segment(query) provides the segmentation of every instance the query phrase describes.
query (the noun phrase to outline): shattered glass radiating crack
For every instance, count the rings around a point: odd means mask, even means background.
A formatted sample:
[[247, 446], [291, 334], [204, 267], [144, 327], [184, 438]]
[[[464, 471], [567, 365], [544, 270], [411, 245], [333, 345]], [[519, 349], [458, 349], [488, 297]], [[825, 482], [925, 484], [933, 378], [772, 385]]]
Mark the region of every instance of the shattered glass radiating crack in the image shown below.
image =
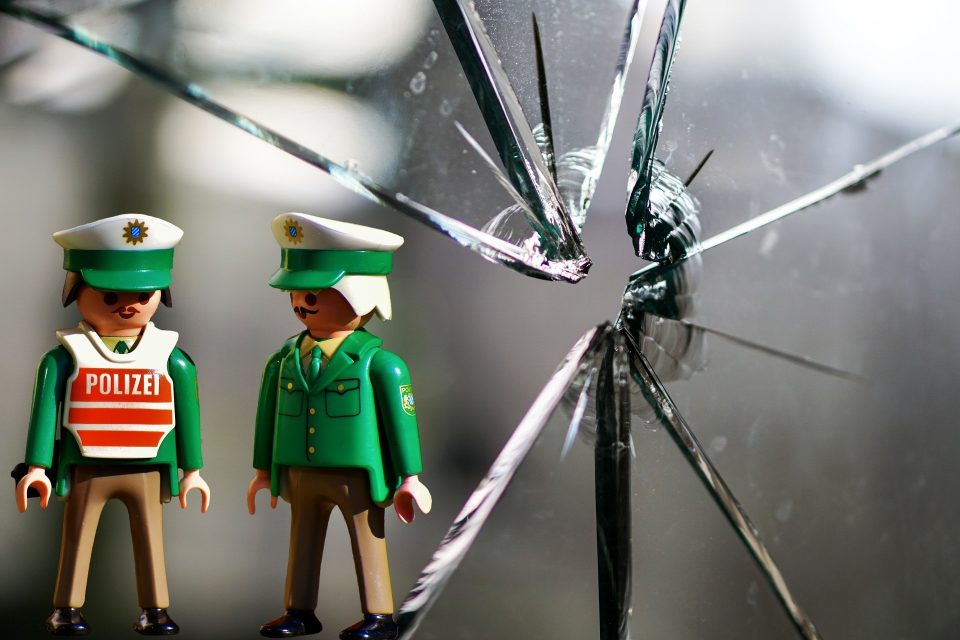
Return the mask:
[[[490, 260], [537, 278], [578, 282], [592, 265], [580, 239], [597, 182], [609, 149], [646, 2], [596, 1], [580, 37], [593, 40], [594, 55], [566, 61], [565, 75], [576, 74], [575, 84], [556, 71], [563, 54], [562, 26], [578, 17], [578, 3], [566, 0], [517, 5], [499, 0], [435, 0], [412, 52], [402, 60], [378, 59], [360, 73], [321, 71], [297, 61], [267, 58], [252, 46], [245, 66], [223, 73], [204, 38], [221, 35], [188, 5], [150, 1], [49, 3], [36, 0], [0, 1], [1, 12], [101, 54], [182, 100], [326, 172], [345, 187], [423, 223]], [[634, 570], [632, 484], [639, 424], [662, 425], [744, 546], [800, 637], [821, 637], [759, 533], [663, 383], [693, 377], [706, 366], [706, 336], [850, 383], [864, 383], [864, 376], [733, 333], [692, 322], [706, 252], [844, 193], [851, 193], [899, 161], [960, 134], [960, 125], [939, 128], [864, 164], [825, 185], [701, 241], [701, 218], [711, 218], [691, 192], [691, 183], [710, 155], [683, 181], [656, 155], [686, 1], [666, 0], [653, 51], [631, 151], [625, 220], [635, 254], [653, 262], [629, 276], [617, 317], [586, 332], [567, 353], [460, 512], [400, 608], [402, 638], [413, 638], [480, 536], [522, 466], [555, 421], [563, 441], [552, 456], [564, 463], [580, 444], [592, 448], [598, 632], [602, 640], [630, 638], [635, 586], [645, 578]], [[207, 82], [222, 90], [231, 82], [258, 85], [253, 94], [271, 85], [332, 88], [344, 94], [386, 104], [387, 119], [406, 124], [394, 161], [378, 164], [370, 149], [385, 139], [369, 141], [341, 157], [304, 143], [282, 117], [273, 122], [254, 117], [256, 100], [213, 98], [217, 91], [203, 88]], [[436, 100], [438, 110], [426, 118], [425, 94]]]
[[[665, 165], [654, 157], [685, 2], [667, 2], [634, 140], [633, 168], [628, 181], [627, 226], [637, 254], [656, 262], [631, 276], [615, 331], [603, 324], [589, 335], [602, 337], [603, 349], [575, 347], [530, 410], [515, 435], [524, 434], [522, 451], [508, 443], [478, 491], [486, 495], [491, 478], [510, 478], [561, 401], [554, 384], [567, 384], [567, 397], [578, 398], [567, 430], [592, 429], [583, 423], [582, 397], [594, 376], [599, 377], [592, 439], [596, 450], [596, 505], [600, 639], [630, 637], [631, 565], [629, 476], [631, 412], [622, 372], [628, 370], [649, 408], [669, 433], [747, 548], [801, 637], [813, 640], [822, 637], [792, 591], [757, 530], [670, 397], [644, 352], [650, 351], [656, 360], [670, 360], [665, 369], [674, 377], [690, 377], [700, 365], [706, 332], [799, 366], [847, 380], [861, 380], [858, 375], [720, 331], [712, 331], [684, 320], [692, 309], [702, 252], [856, 187], [899, 160], [959, 133], [956, 127], [946, 127], [930, 133], [852, 171], [828, 185], [700, 243], [697, 202], [686, 189], [704, 163], [697, 167], [685, 184], [667, 171]], [[402, 609], [406, 620], [413, 620], [439, 596], [439, 590], [470, 548], [460, 540], [462, 524], [472, 516], [471, 500], [449, 533]], [[489, 515], [489, 509], [470, 525], [472, 541]], [[579, 375], [571, 375], [571, 359], [580, 354]], [[407, 625], [403, 637], [410, 637], [417, 625]], [[561, 459], [569, 449], [570, 436], [566, 438]]]

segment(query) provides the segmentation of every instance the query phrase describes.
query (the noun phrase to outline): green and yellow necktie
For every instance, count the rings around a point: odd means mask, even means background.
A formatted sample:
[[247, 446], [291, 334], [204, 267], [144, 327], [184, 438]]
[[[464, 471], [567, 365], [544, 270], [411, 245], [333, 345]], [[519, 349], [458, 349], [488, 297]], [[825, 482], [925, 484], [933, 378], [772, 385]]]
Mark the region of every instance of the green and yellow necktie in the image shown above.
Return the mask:
[[311, 356], [308, 367], [308, 383], [311, 384], [315, 383], [320, 376], [322, 359], [322, 353], [319, 346], [315, 345], [311, 350]]

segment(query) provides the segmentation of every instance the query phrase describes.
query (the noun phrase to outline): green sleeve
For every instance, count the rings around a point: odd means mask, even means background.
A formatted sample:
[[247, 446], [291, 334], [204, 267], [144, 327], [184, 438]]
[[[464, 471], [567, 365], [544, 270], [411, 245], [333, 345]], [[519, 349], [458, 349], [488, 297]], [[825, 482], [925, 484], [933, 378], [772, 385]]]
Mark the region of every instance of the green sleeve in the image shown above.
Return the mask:
[[[422, 470], [422, 466], [415, 407], [412, 400], [412, 391], [409, 372], [406, 365], [400, 357], [387, 351], [379, 350], [373, 357], [370, 372], [380, 416], [383, 421], [382, 427], [387, 439], [390, 458], [395, 472], [402, 477], [419, 474]], [[408, 402], [404, 404], [404, 396], [408, 397]]]
[[173, 382], [175, 407], [177, 458], [177, 466], [186, 471], [200, 469], [203, 465], [201, 446], [201, 427], [196, 368], [189, 356], [178, 348], [174, 348], [168, 361], [168, 372]]
[[59, 409], [64, 396], [66, 382], [73, 369], [73, 362], [67, 350], [61, 345], [43, 355], [37, 368], [27, 441], [25, 461], [28, 465], [49, 468], [53, 465], [54, 444], [57, 434]]
[[268, 360], [264, 369], [258, 403], [256, 418], [253, 465], [255, 469], [267, 471], [271, 469], [273, 454], [273, 446], [279, 376], [283, 350], [272, 355]]

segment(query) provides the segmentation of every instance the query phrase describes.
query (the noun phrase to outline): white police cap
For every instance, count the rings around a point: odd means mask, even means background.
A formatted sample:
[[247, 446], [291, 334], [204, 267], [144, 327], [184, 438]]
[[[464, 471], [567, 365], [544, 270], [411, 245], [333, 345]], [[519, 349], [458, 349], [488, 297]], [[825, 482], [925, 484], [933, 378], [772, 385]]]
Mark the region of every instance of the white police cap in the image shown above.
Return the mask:
[[288, 290], [312, 290], [332, 288], [340, 292], [359, 316], [374, 311], [383, 319], [390, 319], [392, 312], [386, 275], [392, 271], [392, 253], [404, 243], [401, 236], [379, 229], [295, 212], [279, 214], [272, 222], [272, 232], [281, 249], [281, 266], [268, 281], [272, 287]]
[[53, 238], [64, 250], [64, 269], [80, 273], [88, 284], [96, 289], [127, 291], [148, 291], [167, 288], [170, 284], [174, 249], [184, 234], [179, 227], [159, 218], [142, 214], [128, 213], [99, 220], [54, 233]]

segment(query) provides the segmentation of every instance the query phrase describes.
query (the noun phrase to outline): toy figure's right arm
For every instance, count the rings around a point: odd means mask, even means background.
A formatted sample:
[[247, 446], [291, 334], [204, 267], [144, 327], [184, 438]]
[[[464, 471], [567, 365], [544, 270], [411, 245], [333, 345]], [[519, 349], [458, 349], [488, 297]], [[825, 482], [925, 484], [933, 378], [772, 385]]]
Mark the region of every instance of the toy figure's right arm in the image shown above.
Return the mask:
[[[274, 433], [279, 375], [283, 351], [276, 353], [268, 360], [264, 370], [258, 402], [256, 418], [253, 464], [257, 474], [249, 484], [247, 495], [248, 510], [251, 514], [255, 513], [255, 497], [258, 490], [270, 488], [270, 471], [272, 466]], [[277, 496], [271, 496], [271, 508], [277, 505]]]
[[277, 400], [277, 393], [281, 360], [282, 353], [278, 352], [267, 361], [263, 374], [257, 409], [255, 435], [253, 465], [256, 469], [269, 471], [272, 464], [272, 452]]
[[66, 381], [72, 371], [73, 365], [72, 360], [64, 347], [60, 346], [43, 355], [37, 369], [25, 457], [29, 470], [16, 486], [16, 498], [19, 511], [24, 512], [27, 507], [27, 491], [32, 485], [40, 492], [40, 508], [46, 508], [52, 489], [51, 485], [45, 474], [45, 470], [53, 466], [54, 446], [57, 432], [59, 407], [64, 396]]
[[71, 358], [65, 348], [60, 346], [43, 355], [37, 369], [27, 441], [25, 461], [28, 465], [49, 468], [53, 465], [53, 454], [58, 424], [58, 410], [64, 396], [65, 384], [73, 366]]

